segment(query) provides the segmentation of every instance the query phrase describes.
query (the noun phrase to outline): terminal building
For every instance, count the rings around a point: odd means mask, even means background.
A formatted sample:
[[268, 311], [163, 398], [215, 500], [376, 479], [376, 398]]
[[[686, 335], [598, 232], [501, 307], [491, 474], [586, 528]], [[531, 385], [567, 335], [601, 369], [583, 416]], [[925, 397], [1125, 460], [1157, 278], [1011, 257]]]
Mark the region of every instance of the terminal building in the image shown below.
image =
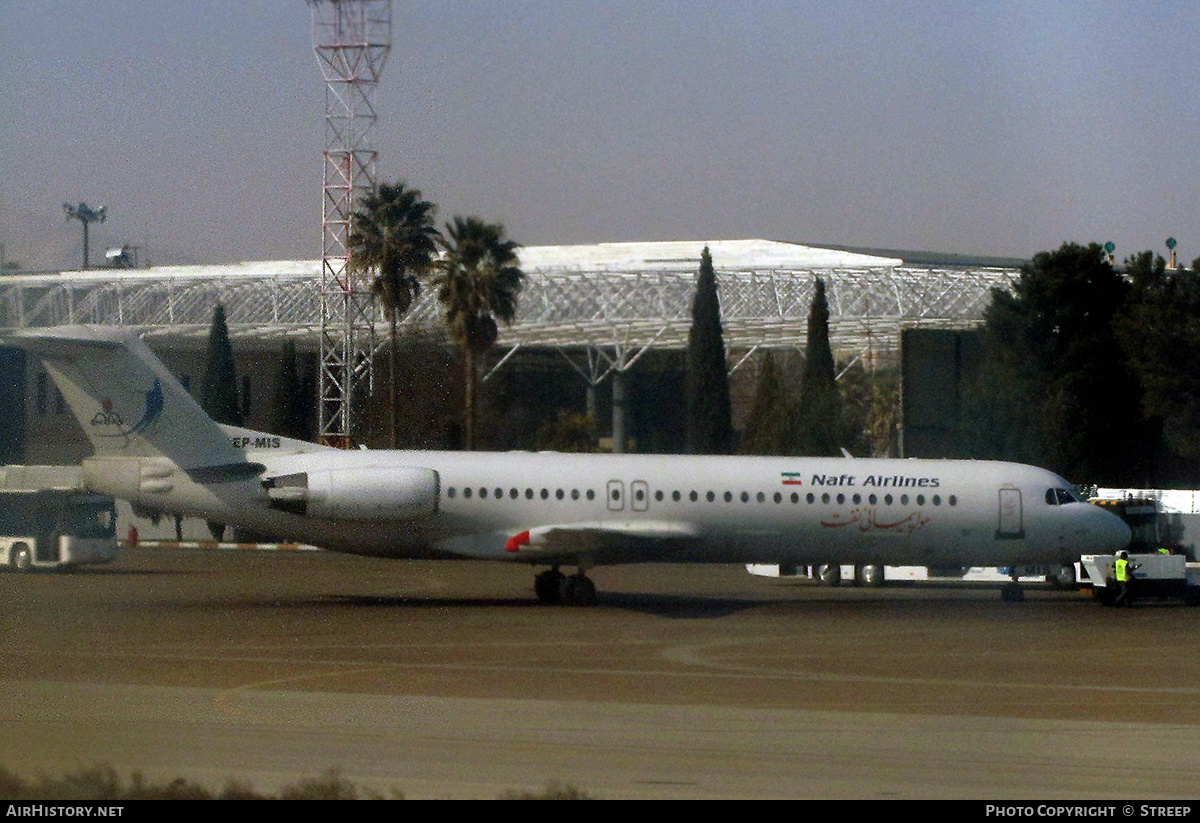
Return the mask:
[[[724, 337], [733, 381], [752, 386], [757, 354], [767, 349], [804, 350], [809, 309], [818, 277], [826, 283], [832, 344], [839, 364], [863, 363], [868, 369], [904, 367], [904, 378], [911, 387], [904, 416], [909, 456], [933, 456], [945, 392], [953, 393], [962, 341], [950, 332], [979, 324], [993, 288], [1009, 288], [1019, 275], [1019, 261], [959, 259], [898, 253], [871, 253], [761, 240], [736, 240], [521, 247], [520, 264], [526, 275], [515, 323], [504, 326], [483, 370], [485, 381], [507, 381], [509, 400], [501, 415], [509, 430], [488, 444], [498, 448], [530, 447], [521, 438], [558, 406], [593, 412], [603, 436], [628, 439], [630, 451], [679, 451], [683, 435], [660, 421], [682, 411], [682, 358], [691, 324], [691, 305], [702, 249], [708, 246], [718, 278]], [[215, 307], [224, 306], [235, 355], [245, 426], [269, 431], [283, 341], [296, 342], [304, 387], [315, 395], [320, 334], [320, 259], [23, 274], [0, 277], [0, 326], [29, 328], [73, 324], [116, 324], [140, 331], [186, 386], [197, 385], [204, 372], [207, 338]], [[75, 464], [88, 452], [87, 443], [45, 372], [16, 351], [0, 351], [0, 463]], [[401, 394], [415, 404], [426, 391], [445, 390], [453, 357], [436, 295], [427, 288], [400, 324], [410, 388]], [[446, 445], [436, 430], [404, 445]], [[380, 348], [386, 343], [388, 324], [380, 311], [375, 318]]]

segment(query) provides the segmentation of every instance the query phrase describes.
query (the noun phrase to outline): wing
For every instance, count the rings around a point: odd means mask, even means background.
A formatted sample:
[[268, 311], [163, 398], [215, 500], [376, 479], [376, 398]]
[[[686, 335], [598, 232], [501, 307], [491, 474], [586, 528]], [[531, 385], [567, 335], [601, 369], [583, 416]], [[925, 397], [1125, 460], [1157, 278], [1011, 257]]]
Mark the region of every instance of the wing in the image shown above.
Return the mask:
[[585, 556], [595, 565], [644, 561], [671, 560], [699, 544], [699, 535], [692, 524], [667, 521], [637, 521], [633, 522], [597, 522], [539, 526], [513, 535], [506, 540], [505, 549], [510, 558], [526, 561], [575, 561]]

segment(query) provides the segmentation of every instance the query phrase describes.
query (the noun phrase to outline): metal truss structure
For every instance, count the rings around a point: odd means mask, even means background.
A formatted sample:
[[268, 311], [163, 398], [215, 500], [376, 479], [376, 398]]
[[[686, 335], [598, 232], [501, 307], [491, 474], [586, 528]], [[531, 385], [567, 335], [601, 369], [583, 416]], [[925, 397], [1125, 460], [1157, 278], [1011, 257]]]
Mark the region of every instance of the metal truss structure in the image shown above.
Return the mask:
[[[977, 324], [990, 300], [992, 287], [1008, 289], [1018, 273], [1010, 269], [942, 269], [903, 267], [875, 268], [812, 268], [800, 270], [729, 269], [717, 267], [724, 340], [728, 350], [747, 356], [760, 347], [804, 349], [806, 343], [807, 321], [817, 278], [824, 279], [830, 310], [830, 341], [840, 360], [865, 357], [877, 362], [894, 358], [899, 349], [899, 333], [902, 326], [963, 327]], [[696, 269], [639, 273], [603, 271], [527, 271], [529, 287], [523, 293], [518, 318], [511, 330], [502, 330], [500, 346], [537, 346], [567, 351], [582, 348], [612, 352], [615, 369], [621, 370], [650, 348], [685, 348], [688, 343]]]
[[391, 0], [308, 0], [312, 15], [312, 43], [326, 83], [326, 146], [324, 154], [321, 292], [320, 297], [320, 385], [319, 436], [322, 442], [347, 446], [354, 413], [353, 404], [361, 385], [370, 383], [372, 356], [376, 346], [370, 294], [370, 277], [350, 269], [348, 240], [352, 213], [361, 196], [375, 187], [377, 154], [371, 147], [371, 136], [377, 117], [370, 98], [378, 82], [391, 47]]
[[[136, 328], [163, 345], [200, 345], [205, 340], [215, 305], [224, 304], [231, 336], [243, 348], [273, 348], [289, 336], [310, 351], [318, 349], [325, 324], [320, 261], [280, 261], [231, 265], [0, 276], [0, 326], [33, 327], [80, 323], [113, 324]], [[831, 342], [842, 362], [863, 357], [874, 363], [889, 362], [897, 356], [902, 327], [960, 328], [978, 324], [995, 288], [1008, 289], [1020, 273], [1015, 269], [895, 266], [722, 266], [714, 243], [725, 340], [734, 367], [760, 347], [804, 349], [808, 314], [817, 277], [825, 279], [830, 307]], [[521, 349], [557, 350], [576, 360], [586, 356], [589, 364], [577, 367], [593, 385], [611, 373], [625, 371], [650, 348], [685, 348], [691, 321], [691, 305], [698, 260], [618, 265], [554, 264], [555, 249], [576, 247], [536, 247], [522, 250], [522, 259], [530, 258], [516, 322], [500, 329], [498, 369]], [[402, 334], [444, 335], [443, 314], [432, 289], [426, 289], [400, 326]], [[368, 303], [361, 308], [367, 322], [384, 322], [377, 306]]]

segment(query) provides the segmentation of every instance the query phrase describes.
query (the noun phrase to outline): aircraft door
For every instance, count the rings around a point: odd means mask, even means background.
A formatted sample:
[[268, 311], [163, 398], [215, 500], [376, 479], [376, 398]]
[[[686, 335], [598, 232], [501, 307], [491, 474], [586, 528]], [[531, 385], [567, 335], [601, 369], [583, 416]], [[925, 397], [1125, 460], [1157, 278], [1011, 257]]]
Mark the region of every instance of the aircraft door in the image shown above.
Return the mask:
[[999, 492], [999, 498], [998, 527], [996, 533], [996, 539], [1024, 539], [1022, 501], [1020, 489], [1002, 488]]
[[607, 506], [609, 511], [620, 511], [624, 510], [624, 482], [617, 480], [610, 480], [607, 484]]
[[635, 480], [630, 483], [631, 507], [634, 511], [648, 511], [649, 497], [648, 482], [640, 480]]

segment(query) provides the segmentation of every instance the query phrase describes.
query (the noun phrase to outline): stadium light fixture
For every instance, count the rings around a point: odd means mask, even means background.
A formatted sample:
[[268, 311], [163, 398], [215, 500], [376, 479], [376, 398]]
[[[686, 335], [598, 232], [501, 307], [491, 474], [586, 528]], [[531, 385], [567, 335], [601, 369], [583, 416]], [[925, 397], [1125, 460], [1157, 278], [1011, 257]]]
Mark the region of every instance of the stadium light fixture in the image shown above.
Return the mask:
[[91, 222], [104, 222], [106, 215], [106, 207], [102, 206], [94, 210], [85, 203], [81, 202], [75, 206], [64, 202], [63, 207], [67, 220], [76, 219], [81, 222], [83, 229], [83, 269], [87, 270], [89, 266], [89, 236], [88, 227]]

